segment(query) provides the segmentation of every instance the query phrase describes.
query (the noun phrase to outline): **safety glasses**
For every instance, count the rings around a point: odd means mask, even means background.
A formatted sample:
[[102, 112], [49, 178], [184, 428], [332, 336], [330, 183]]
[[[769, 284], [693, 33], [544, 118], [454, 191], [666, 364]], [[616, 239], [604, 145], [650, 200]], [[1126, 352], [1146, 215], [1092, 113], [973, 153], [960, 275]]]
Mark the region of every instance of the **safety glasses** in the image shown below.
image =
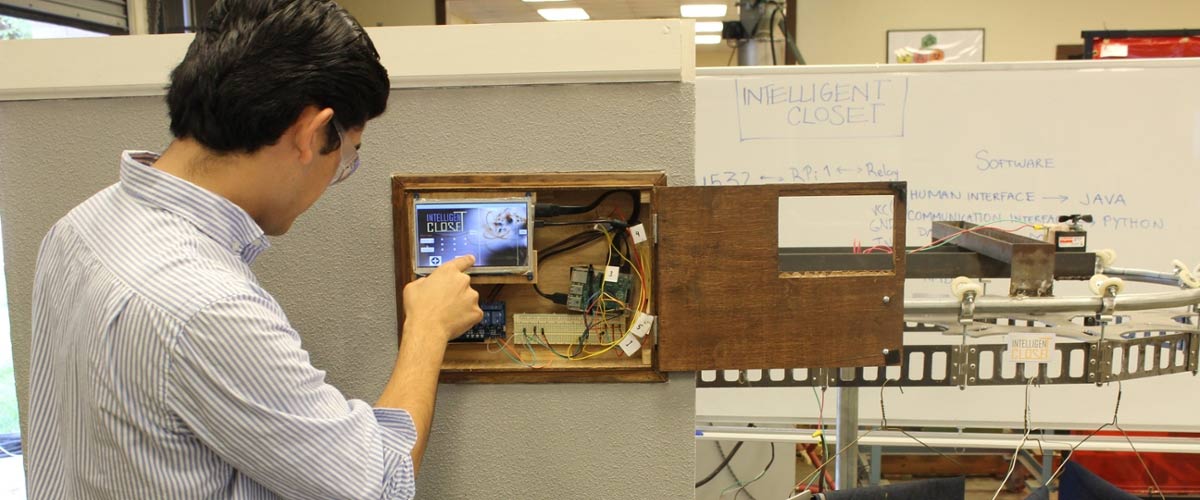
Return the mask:
[[347, 140], [344, 129], [337, 120], [331, 120], [339, 137], [340, 145], [340, 161], [337, 173], [331, 181], [330, 186], [335, 185], [343, 181], [352, 175], [358, 168], [360, 164], [360, 159], [358, 150]]

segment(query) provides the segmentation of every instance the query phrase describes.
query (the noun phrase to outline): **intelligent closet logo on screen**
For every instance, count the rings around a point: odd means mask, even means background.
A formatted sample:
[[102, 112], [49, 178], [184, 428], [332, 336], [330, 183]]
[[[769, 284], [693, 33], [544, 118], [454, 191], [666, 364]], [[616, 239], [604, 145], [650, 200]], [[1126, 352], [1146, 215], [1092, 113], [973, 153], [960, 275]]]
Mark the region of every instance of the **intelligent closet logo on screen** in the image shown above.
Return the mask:
[[490, 202], [486, 203], [456, 203], [452, 205], [420, 205], [416, 207], [416, 225], [418, 241], [418, 267], [435, 267], [462, 255], [475, 255], [477, 267], [516, 267], [528, 265], [528, 205], [520, 202]]
[[429, 234], [442, 233], [460, 233], [464, 231], [464, 223], [466, 211], [454, 209], [449, 209], [444, 212], [440, 210], [430, 210], [425, 214], [426, 230]]

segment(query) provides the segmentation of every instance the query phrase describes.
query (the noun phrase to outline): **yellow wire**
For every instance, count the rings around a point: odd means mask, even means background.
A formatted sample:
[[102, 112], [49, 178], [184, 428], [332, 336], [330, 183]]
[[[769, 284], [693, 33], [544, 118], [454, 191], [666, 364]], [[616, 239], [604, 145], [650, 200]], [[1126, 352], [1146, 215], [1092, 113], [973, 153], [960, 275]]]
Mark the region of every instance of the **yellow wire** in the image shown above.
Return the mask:
[[[618, 252], [618, 256], [627, 263], [629, 263], [634, 272], [639, 279], [638, 297], [638, 305], [637, 310], [641, 312], [642, 306], [642, 302], [645, 298], [649, 288], [649, 284], [636, 265], [624, 255]], [[640, 257], [642, 255], [639, 248], [635, 245], [635, 251], [638, 251]], [[612, 243], [611, 236], [609, 240], [610, 246]]]
[[631, 334], [631, 331], [626, 331], [625, 335], [623, 335], [621, 339], [615, 343], [607, 345], [604, 349], [584, 356], [580, 356], [571, 358], [573, 360], [582, 360], [597, 356], [603, 354], [607, 352], [624, 340], [624, 338]]
[[[639, 267], [626, 256], [616, 249], [612, 233], [600, 227], [606, 238], [608, 245], [608, 262], [612, 261], [613, 250], [625, 262], [629, 264], [639, 281], [637, 306], [633, 311], [639, 313], [646, 313], [650, 304], [650, 299], [652, 288], [648, 275], [643, 275]], [[574, 361], [584, 360], [604, 354], [611, 350], [625, 340], [632, 332], [632, 327], [626, 327], [625, 333], [619, 338], [610, 343], [601, 343], [602, 349], [598, 351], [587, 351], [587, 345], [582, 345], [581, 349], [586, 355], [568, 357], [567, 359]], [[606, 302], [610, 300], [625, 310], [629, 309], [628, 303], [620, 301], [605, 291], [602, 283], [601, 293], [598, 297], [600, 309], [606, 330], [609, 324]], [[646, 262], [646, 256], [641, 246], [634, 244], [633, 249], [637, 251], [640, 262]], [[572, 343], [567, 347], [570, 348], [576, 344]]]

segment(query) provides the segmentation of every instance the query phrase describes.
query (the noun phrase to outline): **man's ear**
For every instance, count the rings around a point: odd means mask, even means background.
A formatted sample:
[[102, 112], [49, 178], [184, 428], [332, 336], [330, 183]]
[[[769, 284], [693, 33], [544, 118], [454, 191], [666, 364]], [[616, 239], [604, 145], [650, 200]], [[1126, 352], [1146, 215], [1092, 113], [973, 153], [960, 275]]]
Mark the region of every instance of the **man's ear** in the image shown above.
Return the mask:
[[299, 155], [300, 164], [307, 164], [313, 161], [320, 153], [328, 141], [327, 128], [334, 114], [331, 108], [318, 108], [314, 106], [307, 106], [295, 123], [294, 145]]

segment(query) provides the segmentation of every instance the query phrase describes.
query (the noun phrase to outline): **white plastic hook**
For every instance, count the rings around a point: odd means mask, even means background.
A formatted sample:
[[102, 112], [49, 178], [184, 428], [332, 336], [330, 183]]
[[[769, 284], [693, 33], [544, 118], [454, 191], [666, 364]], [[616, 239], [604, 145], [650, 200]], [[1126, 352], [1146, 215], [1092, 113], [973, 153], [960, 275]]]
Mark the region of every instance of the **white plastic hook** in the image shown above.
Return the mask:
[[975, 296], [979, 297], [983, 295], [983, 286], [981, 283], [974, 281], [970, 278], [964, 276], [960, 276], [953, 279], [951, 283], [951, 293], [957, 300], [962, 301], [968, 292], [974, 292]]
[[[1200, 288], [1200, 279], [1197, 279], [1185, 264], [1180, 260], [1174, 260], [1172, 263], [1176, 270], [1176, 273], [1182, 285], [1187, 288]], [[1197, 273], [1200, 273], [1200, 265], [1197, 268]]]

